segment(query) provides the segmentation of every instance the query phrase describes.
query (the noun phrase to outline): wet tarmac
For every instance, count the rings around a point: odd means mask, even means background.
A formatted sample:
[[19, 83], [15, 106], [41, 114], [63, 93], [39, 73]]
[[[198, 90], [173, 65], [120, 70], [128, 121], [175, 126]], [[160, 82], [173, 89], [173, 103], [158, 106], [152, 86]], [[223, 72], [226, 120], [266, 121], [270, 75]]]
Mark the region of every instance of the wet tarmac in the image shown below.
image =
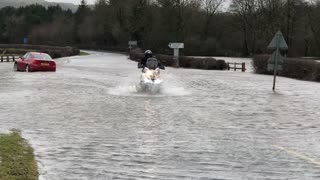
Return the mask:
[[56, 180], [153, 179], [180, 180], [191, 179], [211, 180], [216, 179], [223, 180], [256, 179], [283, 180], [320, 179], [320, 84], [280, 77], [277, 84], [277, 93], [271, 92], [273, 76], [256, 75], [250, 72], [212, 71], [167, 68], [162, 74], [165, 83], [161, 94], [153, 95], [137, 93], [135, 87], [139, 79], [139, 71], [135, 62], [128, 60], [126, 56], [109, 53], [93, 53], [88, 56], [70, 57], [57, 60], [58, 68], [56, 73], [39, 72], [35, 73], [12, 72], [12, 63], [0, 63], [0, 132], [8, 132], [11, 128], [20, 129], [23, 135], [34, 148], [39, 168], [41, 180]]

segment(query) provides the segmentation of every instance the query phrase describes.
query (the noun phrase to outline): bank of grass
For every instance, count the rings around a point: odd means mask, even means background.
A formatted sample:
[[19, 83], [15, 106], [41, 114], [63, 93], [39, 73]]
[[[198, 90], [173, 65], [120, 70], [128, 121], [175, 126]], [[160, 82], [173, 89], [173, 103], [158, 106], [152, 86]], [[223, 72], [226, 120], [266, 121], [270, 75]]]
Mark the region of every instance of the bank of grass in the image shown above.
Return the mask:
[[81, 51], [80, 52], [80, 56], [86, 56], [91, 54]]
[[38, 180], [38, 173], [37, 166], [32, 149], [26, 141], [21, 136], [19, 132], [13, 132], [9, 134], [0, 134], [0, 180]]

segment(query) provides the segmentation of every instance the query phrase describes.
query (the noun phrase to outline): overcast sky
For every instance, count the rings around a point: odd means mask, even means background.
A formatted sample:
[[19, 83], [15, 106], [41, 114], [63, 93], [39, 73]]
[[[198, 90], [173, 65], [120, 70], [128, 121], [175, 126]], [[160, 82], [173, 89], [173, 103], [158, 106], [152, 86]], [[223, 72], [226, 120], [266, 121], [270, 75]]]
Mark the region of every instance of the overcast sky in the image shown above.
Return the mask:
[[[81, 0], [47, 0], [45, 1], [54, 2], [59, 2], [72, 3], [77, 5], [80, 4]], [[223, 9], [225, 12], [228, 8], [230, 4], [231, 0], [223, 0], [225, 1], [224, 4]], [[85, 1], [89, 4], [94, 4], [96, 0], [87, 0]]]
[[[81, 3], [79, 2], [82, 0], [47, 0], [45, 1], [56, 2], [65, 2], [77, 4], [77, 5]], [[94, 4], [96, 0], [85, 0], [88, 1], [86, 2], [90, 4]], [[226, 6], [228, 6], [231, 0], [225, 0], [226, 2], [225, 1]]]
[[[80, 1], [82, 0], [47, 0], [45, 1], [54, 2], [64, 2], [69, 3], [80, 4]], [[86, 3], [93, 4], [94, 4], [95, 0], [85, 0], [88, 2]]]

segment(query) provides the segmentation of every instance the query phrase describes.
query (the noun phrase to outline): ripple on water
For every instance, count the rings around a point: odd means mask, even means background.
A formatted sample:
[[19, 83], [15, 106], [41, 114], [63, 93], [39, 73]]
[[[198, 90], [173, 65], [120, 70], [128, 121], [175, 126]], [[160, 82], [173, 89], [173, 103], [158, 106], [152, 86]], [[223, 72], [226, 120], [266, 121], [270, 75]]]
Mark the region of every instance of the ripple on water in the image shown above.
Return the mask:
[[186, 96], [191, 94], [191, 93], [182, 87], [165, 87], [161, 88], [160, 92], [156, 94], [152, 94], [148, 93], [140, 92], [137, 90], [138, 85], [132, 85], [130, 86], [120, 86], [112, 88], [108, 90], [108, 94], [116, 96], [125, 96], [144, 97], [158, 97], [177, 96]]

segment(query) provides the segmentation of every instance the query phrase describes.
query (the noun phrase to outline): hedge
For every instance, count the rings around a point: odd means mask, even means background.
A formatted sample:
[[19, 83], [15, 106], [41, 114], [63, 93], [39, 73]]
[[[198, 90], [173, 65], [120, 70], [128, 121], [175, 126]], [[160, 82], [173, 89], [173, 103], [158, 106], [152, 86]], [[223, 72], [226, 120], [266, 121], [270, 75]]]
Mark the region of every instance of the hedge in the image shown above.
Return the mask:
[[[196, 57], [180, 56], [179, 59], [180, 67], [185, 68], [201, 69], [210, 70], [223, 70], [227, 68], [227, 63], [223, 60], [217, 60], [213, 58], [202, 58]], [[156, 57], [163, 65], [168, 66], [175, 66], [175, 62], [174, 61], [173, 56], [169, 55], [157, 54]], [[139, 49], [135, 49], [130, 52], [130, 59], [139, 62], [144, 57], [144, 53]]]
[[[320, 83], [320, 63], [314, 60], [309, 60], [301, 58], [284, 58], [284, 62], [282, 66], [283, 70], [279, 71], [279, 75], [282, 76], [298, 79], [302, 80], [319, 81]], [[255, 73], [260, 74], [273, 74], [273, 72], [268, 71], [267, 66], [268, 66], [268, 62], [271, 56], [269, 55], [258, 55], [253, 58], [253, 64], [255, 72]]]
[[54, 46], [40, 45], [36, 45], [16, 44], [0, 44], [0, 53], [2, 53], [4, 52], [8, 54], [19, 54], [21, 55], [31, 51], [35, 51], [40, 52], [47, 53], [54, 58], [58, 58], [62, 57], [78, 55], [80, 54], [80, 50], [76, 48], [70, 47], [60, 47]]

